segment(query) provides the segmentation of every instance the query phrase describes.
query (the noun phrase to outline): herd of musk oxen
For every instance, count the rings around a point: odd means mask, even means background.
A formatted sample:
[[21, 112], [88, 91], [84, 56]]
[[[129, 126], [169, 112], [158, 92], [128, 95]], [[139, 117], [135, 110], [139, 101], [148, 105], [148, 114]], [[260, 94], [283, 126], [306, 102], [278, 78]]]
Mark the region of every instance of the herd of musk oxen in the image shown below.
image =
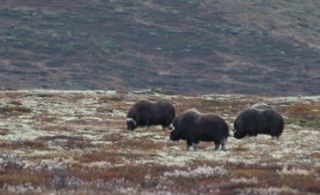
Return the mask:
[[[132, 131], [136, 128], [145, 126], [160, 125], [164, 128], [169, 128], [170, 132], [170, 139], [174, 141], [182, 140], [186, 140], [188, 150], [196, 150], [199, 141], [214, 142], [216, 151], [221, 146], [221, 150], [226, 150], [225, 146], [228, 136], [230, 135], [228, 126], [224, 119], [213, 113], [201, 113], [194, 109], [190, 109], [177, 116], [176, 116], [174, 107], [168, 100], [161, 100], [155, 103], [144, 100], [141, 100], [134, 104], [128, 113], [126, 119], [127, 129]], [[234, 123], [234, 138], [241, 139], [247, 136], [256, 136], [259, 134], [268, 134], [275, 138], [279, 139], [284, 129], [284, 121], [281, 115], [276, 110], [272, 109], [256, 110], [258, 109], [250, 108], [241, 112], [237, 117]]]

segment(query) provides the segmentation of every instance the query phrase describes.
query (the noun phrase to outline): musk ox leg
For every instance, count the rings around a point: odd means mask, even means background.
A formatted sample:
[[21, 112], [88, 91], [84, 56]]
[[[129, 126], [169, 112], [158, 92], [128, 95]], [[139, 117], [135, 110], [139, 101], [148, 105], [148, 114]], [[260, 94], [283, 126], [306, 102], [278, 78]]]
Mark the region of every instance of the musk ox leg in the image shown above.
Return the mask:
[[197, 149], [197, 144], [193, 143], [192, 144], [191, 146], [188, 146], [188, 150], [191, 151], [196, 151]]
[[195, 143], [189, 140], [187, 140], [187, 150], [192, 151], [198, 150], [197, 149], [197, 143]]
[[272, 140], [275, 140], [280, 141], [280, 136], [272, 136]]
[[254, 136], [256, 137], [253, 137], [255, 145], [260, 145], [260, 143], [258, 137], [259, 136]]
[[219, 143], [214, 143], [215, 145], [215, 150], [218, 150], [220, 145]]
[[215, 150], [218, 150], [221, 144], [221, 150], [225, 150], [224, 151], [226, 150], [225, 143], [226, 145], [226, 139], [222, 139], [220, 142], [220, 143], [213, 142], [215, 143]]
[[221, 142], [221, 149], [225, 151], [226, 151], [226, 146], [225, 148], [226, 140], [227, 139], [223, 139]]
[[221, 150], [227, 150], [225, 145], [226, 145], [227, 138], [226, 140], [225, 138], [223, 139], [219, 142], [214, 142], [215, 148], [213, 149], [218, 150], [219, 148], [221, 144]]

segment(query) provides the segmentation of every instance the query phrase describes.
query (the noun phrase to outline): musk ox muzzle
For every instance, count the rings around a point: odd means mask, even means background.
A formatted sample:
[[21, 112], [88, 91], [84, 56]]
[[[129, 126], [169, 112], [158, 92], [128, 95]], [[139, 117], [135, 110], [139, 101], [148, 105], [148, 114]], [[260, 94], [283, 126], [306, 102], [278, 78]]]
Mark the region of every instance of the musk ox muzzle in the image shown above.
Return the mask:
[[126, 119], [127, 129], [130, 130], [134, 130], [135, 129], [137, 125], [136, 121], [132, 118], [128, 118]]

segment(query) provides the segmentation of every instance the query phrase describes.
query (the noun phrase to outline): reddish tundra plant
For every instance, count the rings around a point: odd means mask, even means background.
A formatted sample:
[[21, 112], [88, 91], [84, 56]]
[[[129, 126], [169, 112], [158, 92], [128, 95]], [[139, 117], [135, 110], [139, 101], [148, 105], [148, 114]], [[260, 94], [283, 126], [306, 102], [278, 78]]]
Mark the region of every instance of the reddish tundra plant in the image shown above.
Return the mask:
[[[35, 194], [59, 193], [64, 194], [102, 194], [107, 192], [113, 194], [218, 194], [291, 194], [320, 193], [320, 153], [318, 147], [320, 143], [320, 132], [317, 123], [320, 119], [320, 97], [288, 97], [280, 98], [228, 95], [203, 96], [191, 97], [164, 95], [140, 95], [110, 93], [101, 91], [44, 91], [0, 91], [0, 98], [0, 136], [0, 194], [16, 193]], [[156, 126], [152, 126], [148, 129], [136, 128], [133, 134], [129, 134], [125, 123], [127, 112], [133, 104], [142, 99], [155, 102], [161, 99], [167, 99], [175, 105], [177, 116], [189, 108], [195, 108], [202, 112], [214, 112], [225, 120], [228, 126], [232, 125], [239, 113], [257, 102], [264, 102], [279, 111], [287, 124], [279, 140], [272, 140], [267, 134], [251, 138], [247, 137], [240, 140], [228, 136], [228, 151], [214, 151], [215, 144], [202, 142], [196, 152], [185, 151], [185, 142], [170, 142], [169, 135]]]

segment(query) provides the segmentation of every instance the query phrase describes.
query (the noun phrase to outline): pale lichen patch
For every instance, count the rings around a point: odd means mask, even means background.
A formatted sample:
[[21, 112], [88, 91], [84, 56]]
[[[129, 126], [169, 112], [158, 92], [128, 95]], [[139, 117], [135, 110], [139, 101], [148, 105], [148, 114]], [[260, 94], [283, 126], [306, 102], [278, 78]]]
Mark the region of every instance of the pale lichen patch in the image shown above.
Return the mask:
[[[193, 97], [138, 94], [140, 95], [116, 94], [111, 95], [102, 91], [63, 91], [28, 90], [16, 92], [0, 92], [4, 98], [0, 100], [0, 105], [23, 106], [32, 110], [22, 114], [2, 113], [0, 123], [0, 137], [1, 149], [0, 158], [0, 169], [6, 175], [14, 174], [21, 176], [24, 180], [37, 177], [29, 173], [40, 172], [51, 176], [49, 185], [31, 186], [23, 184], [16, 176], [8, 178], [3, 176], [0, 185], [7, 186], [2, 190], [14, 193], [23, 192], [30, 193], [40, 191], [44, 193], [49, 192], [53, 193], [52, 189], [61, 187], [64, 195], [73, 190], [76, 192], [91, 192], [92, 188], [106, 192], [126, 192], [159, 194], [161, 192], [178, 194], [186, 193], [203, 194], [216, 192], [223, 193], [284, 194], [312, 192], [320, 193], [319, 183], [320, 173], [319, 155], [320, 131], [316, 126], [306, 126], [293, 124], [287, 124], [280, 140], [272, 139], [267, 135], [260, 135], [256, 137], [249, 137], [239, 140], [229, 136], [226, 146], [226, 151], [219, 150], [215, 152], [213, 143], [199, 142], [197, 151], [187, 151], [185, 141], [173, 142], [169, 141], [169, 133], [165, 131], [159, 126], [147, 128], [138, 128], [133, 133], [126, 129], [125, 119], [127, 111], [133, 103], [140, 99], [149, 99], [153, 101], [164, 98], [172, 101], [179, 111], [192, 107], [202, 110], [211, 110], [224, 117], [227, 121], [231, 130], [233, 126], [233, 121], [241, 109], [249, 107], [258, 102], [263, 102], [280, 110], [292, 110], [301, 114], [297, 108], [306, 108], [307, 116], [310, 109], [313, 113], [312, 118], [316, 120], [317, 107], [313, 107], [320, 101], [317, 97], [292, 97], [278, 98], [230, 95], [215, 95], [202, 97]], [[190, 189], [194, 185], [204, 186], [200, 189]], [[284, 186], [279, 185], [272, 181], [282, 182]], [[303, 186], [296, 185], [302, 182]], [[295, 108], [291, 109], [294, 104]]]

